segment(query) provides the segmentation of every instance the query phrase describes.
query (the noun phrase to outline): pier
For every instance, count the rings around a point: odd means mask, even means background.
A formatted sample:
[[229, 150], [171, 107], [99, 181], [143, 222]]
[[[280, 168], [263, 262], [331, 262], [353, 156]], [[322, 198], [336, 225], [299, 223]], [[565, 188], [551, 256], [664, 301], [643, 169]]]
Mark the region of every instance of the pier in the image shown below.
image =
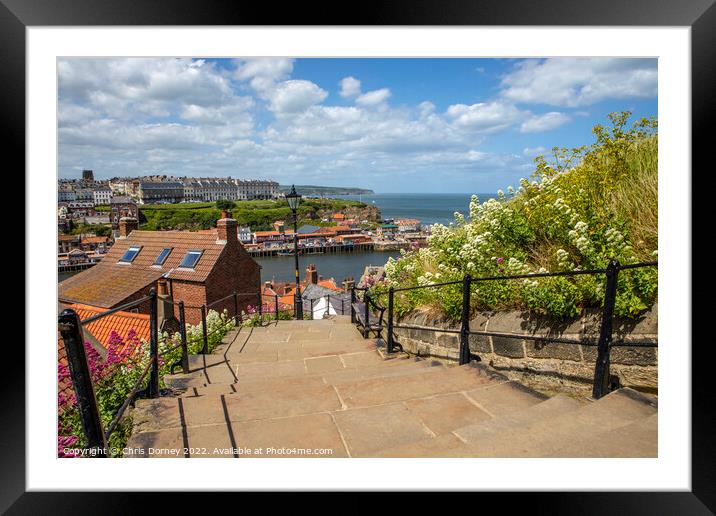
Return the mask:
[[[324, 254], [332, 254], [373, 251], [376, 245], [372, 242], [363, 242], [365, 243], [343, 244], [321, 245], [312, 245], [299, 247], [298, 251], [299, 255]], [[288, 255], [293, 256], [293, 251], [291, 246], [283, 246], [266, 249], [247, 249], [250, 255], [256, 257], [266, 257]]]

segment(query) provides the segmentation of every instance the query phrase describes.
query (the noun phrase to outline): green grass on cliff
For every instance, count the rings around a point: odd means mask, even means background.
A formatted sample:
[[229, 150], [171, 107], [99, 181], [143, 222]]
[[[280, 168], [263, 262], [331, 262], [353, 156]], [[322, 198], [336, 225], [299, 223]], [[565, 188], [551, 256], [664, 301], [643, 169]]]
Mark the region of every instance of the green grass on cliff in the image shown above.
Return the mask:
[[[140, 205], [140, 228], [148, 230], [187, 230], [208, 229], [215, 226], [221, 212], [212, 202], [157, 205]], [[285, 200], [256, 200], [254, 201], [236, 201], [232, 210], [232, 215], [240, 225], [248, 225], [254, 230], [271, 230], [275, 220], [290, 220], [291, 212]], [[302, 202], [298, 209], [299, 223], [314, 223], [316, 218], [320, 220], [323, 215], [337, 211], [366, 208], [367, 204], [356, 201], [347, 200], [306, 198]]]

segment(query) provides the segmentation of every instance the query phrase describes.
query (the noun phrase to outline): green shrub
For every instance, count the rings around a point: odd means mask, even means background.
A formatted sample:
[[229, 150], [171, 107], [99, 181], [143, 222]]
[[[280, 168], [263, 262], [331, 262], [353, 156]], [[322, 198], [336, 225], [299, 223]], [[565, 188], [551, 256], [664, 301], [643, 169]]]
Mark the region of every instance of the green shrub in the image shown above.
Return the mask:
[[[641, 119], [627, 128], [629, 112], [610, 114], [611, 127], [594, 126], [596, 141], [592, 146], [570, 149], [553, 148], [551, 161], [541, 155], [536, 159], [533, 180], [521, 179], [517, 190], [507, 187], [508, 194], [498, 191], [498, 198], [481, 203], [475, 195], [471, 199], [468, 217], [455, 212], [455, 221], [448, 226], [435, 225], [426, 248], [401, 252], [401, 257], [387, 261], [385, 281], [373, 287], [376, 293], [384, 292], [389, 286], [402, 287], [461, 280], [465, 274], [478, 277], [605, 268], [612, 257], [625, 264], [654, 260], [657, 255], [658, 236], [657, 172], [658, 154], [657, 125], [655, 120]], [[562, 317], [575, 316], [583, 307], [602, 305], [605, 279], [603, 275], [473, 282], [471, 299], [474, 309], [526, 308]], [[622, 271], [619, 276], [616, 315], [635, 317], [646, 309], [656, 300], [658, 272], [654, 267]], [[402, 315], [421, 305], [457, 318], [461, 312], [462, 294], [460, 285], [398, 293], [394, 308]]]

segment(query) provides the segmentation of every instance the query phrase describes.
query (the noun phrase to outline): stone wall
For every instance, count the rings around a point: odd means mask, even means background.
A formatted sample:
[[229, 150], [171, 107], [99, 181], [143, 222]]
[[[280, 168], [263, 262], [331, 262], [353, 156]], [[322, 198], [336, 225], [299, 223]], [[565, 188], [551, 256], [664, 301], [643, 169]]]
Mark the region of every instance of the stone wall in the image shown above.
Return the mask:
[[[591, 393], [597, 350], [596, 346], [570, 344], [519, 338], [478, 335], [469, 335], [470, 350], [483, 361], [513, 379], [545, 392], [568, 392], [587, 395]], [[567, 320], [559, 320], [546, 316], [521, 311], [483, 312], [474, 315], [470, 323], [471, 331], [496, 332], [580, 340], [585, 339], [596, 343], [600, 332], [601, 310], [587, 309], [578, 317]], [[396, 325], [420, 326], [427, 329], [395, 329], [395, 339], [407, 352], [453, 361], [458, 359], [460, 334], [431, 331], [426, 328], [459, 329], [459, 323], [448, 321], [424, 311], [416, 311], [396, 321]], [[657, 393], [657, 347], [614, 346], [611, 351], [611, 374], [617, 377], [621, 385], [652, 393]], [[613, 340], [614, 344], [638, 341], [658, 342], [657, 318], [658, 308], [656, 304], [638, 319], [625, 319], [615, 318]]]

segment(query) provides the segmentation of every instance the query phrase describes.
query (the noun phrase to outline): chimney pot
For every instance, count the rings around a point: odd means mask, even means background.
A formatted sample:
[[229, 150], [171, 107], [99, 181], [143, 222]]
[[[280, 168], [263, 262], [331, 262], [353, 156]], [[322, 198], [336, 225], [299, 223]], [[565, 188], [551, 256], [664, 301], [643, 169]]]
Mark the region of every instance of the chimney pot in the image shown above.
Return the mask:
[[238, 245], [238, 224], [236, 220], [231, 217], [231, 213], [228, 211], [221, 211], [222, 218], [217, 221], [217, 243], [221, 243]]
[[306, 270], [306, 279], [308, 283], [317, 284], [318, 282], [318, 275], [315, 264], [309, 264]]
[[136, 218], [128, 217], [122, 217], [119, 221], [119, 239], [127, 238], [132, 231], [138, 229], [138, 222]]

